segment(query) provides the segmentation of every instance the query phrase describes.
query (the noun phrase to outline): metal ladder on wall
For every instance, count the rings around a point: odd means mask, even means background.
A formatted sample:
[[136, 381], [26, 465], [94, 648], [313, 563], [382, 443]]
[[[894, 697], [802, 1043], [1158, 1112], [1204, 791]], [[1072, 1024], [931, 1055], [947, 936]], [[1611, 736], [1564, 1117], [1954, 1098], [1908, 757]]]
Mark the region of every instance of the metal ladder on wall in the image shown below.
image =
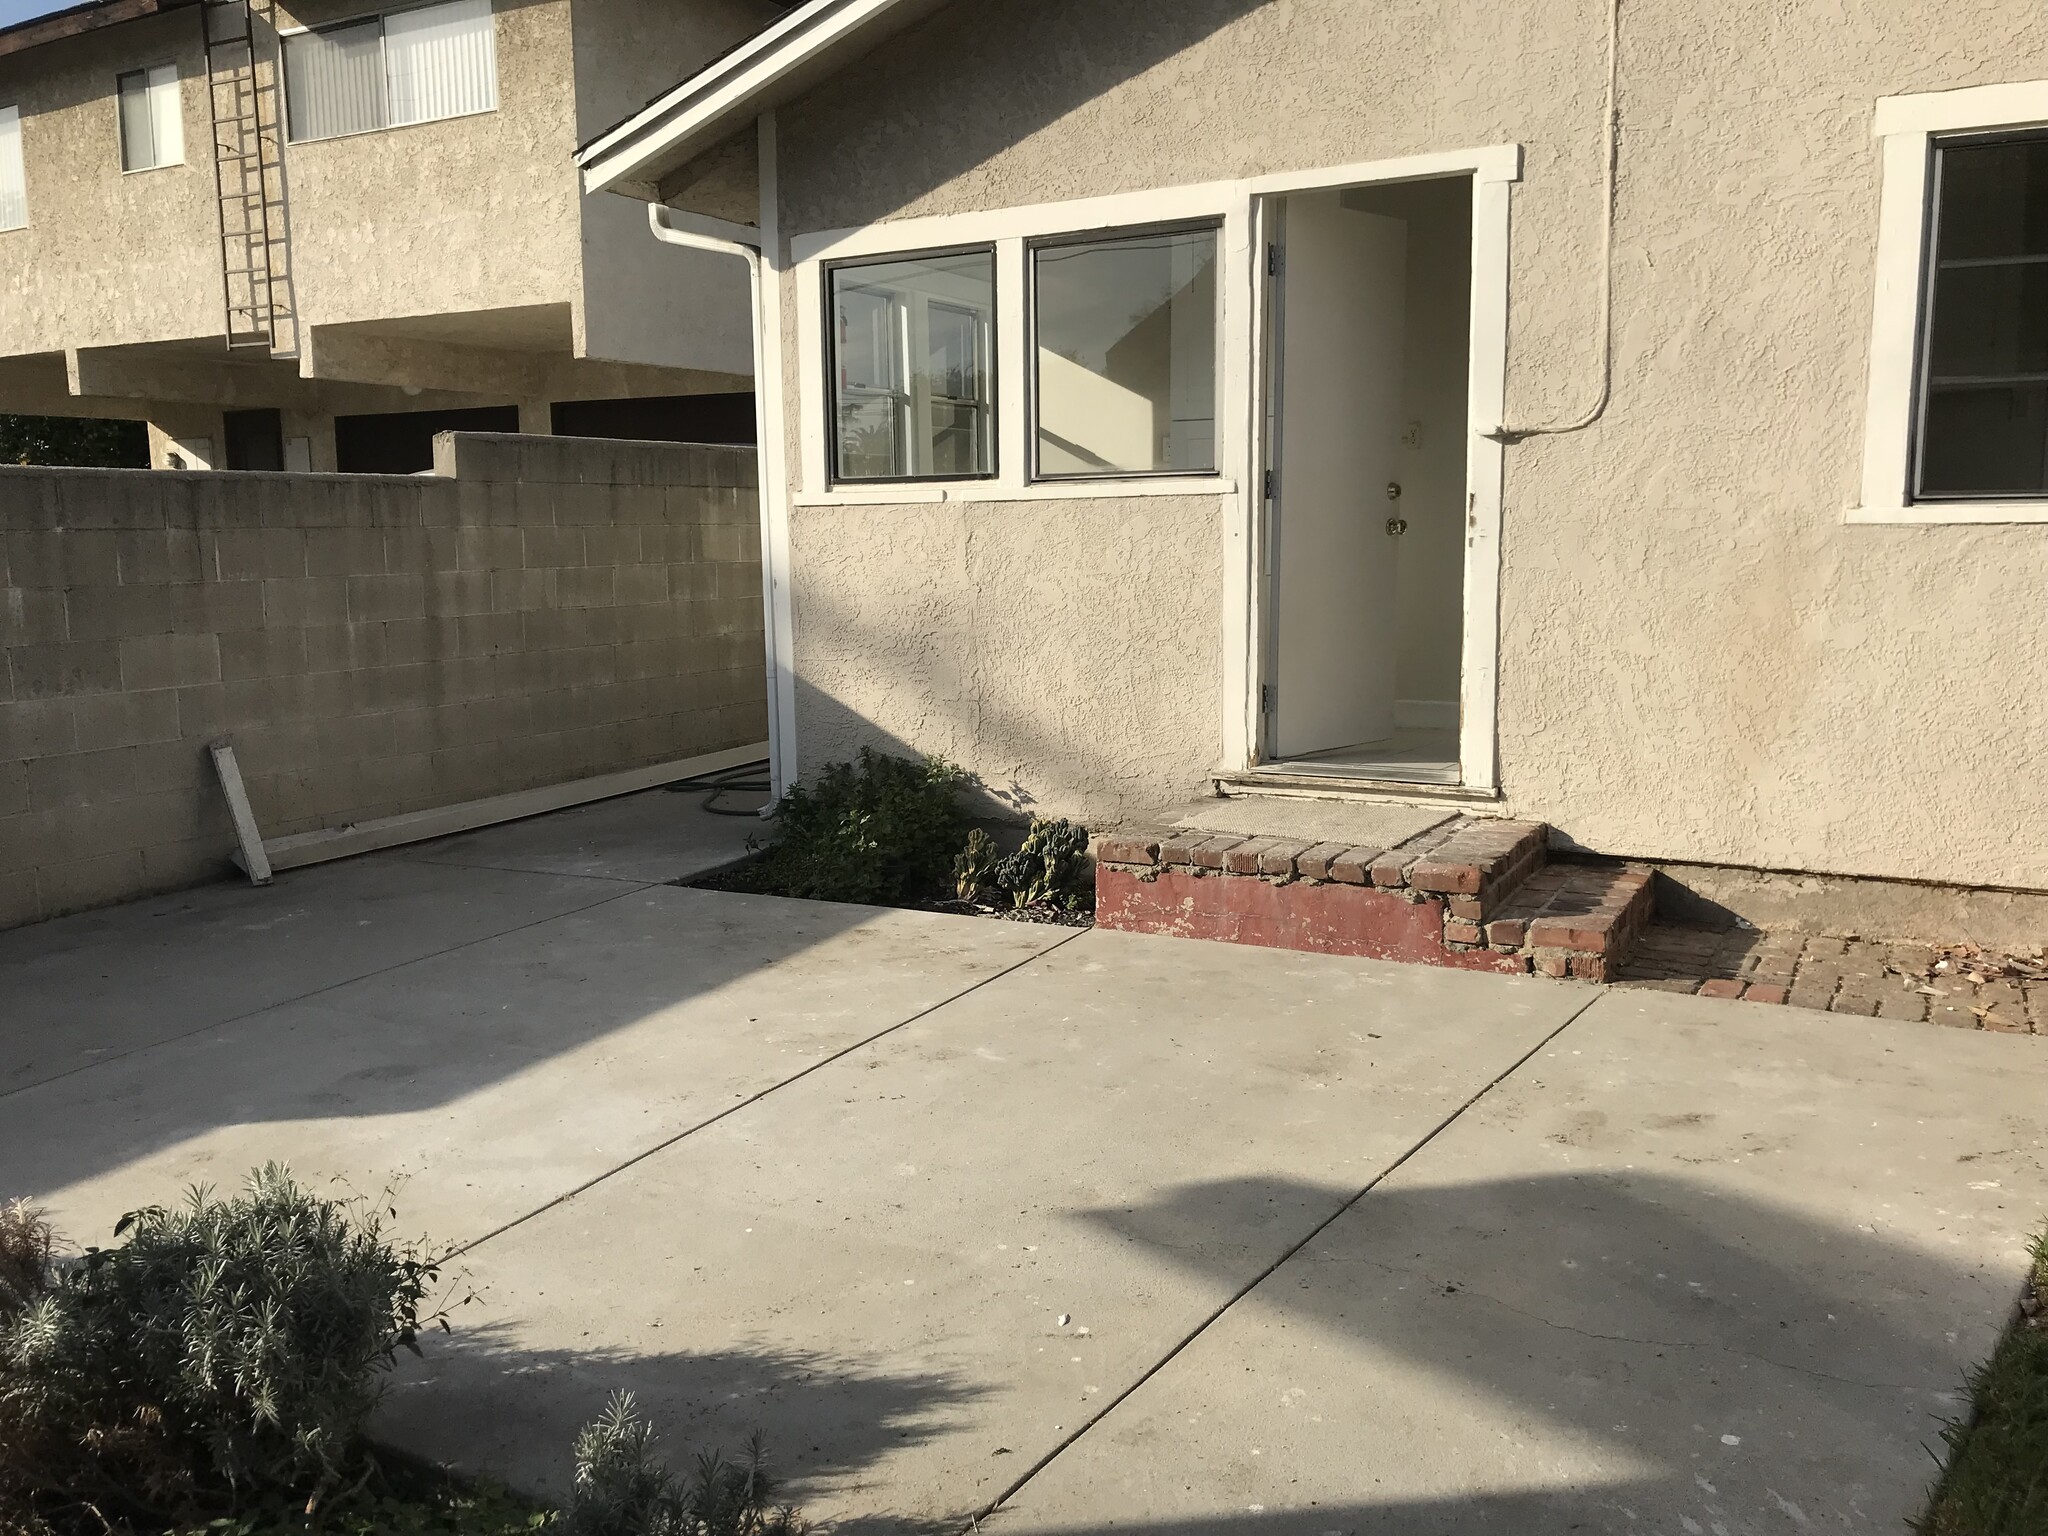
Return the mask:
[[213, 131], [227, 345], [234, 350], [259, 350], [274, 358], [295, 358], [299, 351], [299, 330], [294, 298], [283, 148], [282, 62], [274, 24], [274, 0], [202, 0], [202, 21]]

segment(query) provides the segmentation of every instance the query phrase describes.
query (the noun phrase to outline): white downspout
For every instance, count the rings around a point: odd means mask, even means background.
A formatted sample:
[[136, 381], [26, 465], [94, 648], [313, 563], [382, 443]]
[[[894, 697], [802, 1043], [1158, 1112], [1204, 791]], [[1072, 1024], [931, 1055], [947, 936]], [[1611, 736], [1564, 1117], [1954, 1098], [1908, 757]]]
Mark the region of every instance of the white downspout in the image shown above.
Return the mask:
[[[769, 455], [782, 449], [769, 441], [767, 393], [773, 382], [769, 371], [765, 332], [763, 257], [761, 246], [739, 238], [676, 226], [669, 208], [659, 203], [648, 204], [649, 228], [655, 237], [664, 243], [719, 254], [738, 256], [747, 262], [750, 278], [757, 458], [757, 503], [760, 520], [771, 781], [771, 800], [761, 814], [771, 814], [785, 791], [780, 699], [782, 664], [775, 596], [784, 574], [776, 567], [777, 542], [771, 537]], [[692, 221], [708, 226], [724, 222], [704, 219]], [[730, 225], [735, 234], [745, 226]]]

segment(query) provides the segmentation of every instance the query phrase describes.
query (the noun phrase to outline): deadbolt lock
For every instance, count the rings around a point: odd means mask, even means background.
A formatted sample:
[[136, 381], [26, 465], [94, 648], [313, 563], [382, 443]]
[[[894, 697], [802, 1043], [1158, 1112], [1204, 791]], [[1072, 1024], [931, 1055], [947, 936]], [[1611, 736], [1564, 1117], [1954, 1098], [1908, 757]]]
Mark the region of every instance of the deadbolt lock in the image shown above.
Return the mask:
[[1408, 524], [1406, 519], [1398, 517], [1390, 517], [1386, 523], [1386, 531], [1389, 536], [1400, 536], [1407, 531]]
[[1389, 501], [1399, 501], [1403, 493], [1400, 483], [1396, 481], [1389, 481], [1386, 487], [1386, 493]]

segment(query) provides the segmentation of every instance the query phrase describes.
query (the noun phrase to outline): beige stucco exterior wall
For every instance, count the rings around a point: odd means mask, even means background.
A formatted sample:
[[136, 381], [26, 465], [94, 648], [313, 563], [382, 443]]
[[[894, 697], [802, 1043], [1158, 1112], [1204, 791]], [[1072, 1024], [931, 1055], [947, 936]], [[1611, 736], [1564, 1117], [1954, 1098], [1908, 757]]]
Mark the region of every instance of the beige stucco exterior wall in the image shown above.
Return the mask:
[[[194, 415], [244, 406], [275, 406], [294, 416], [286, 434], [312, 437], [317, 468], [331, 468], [333, 415], [514, 402], [544, 425], [548, 401], [743, 389], [752, 366], [746, 277], [738, 262], [675, 260], [620, 200], [583, 198], [572, 159], [581, 125], [657, 71], [671, 80], [741, 38], [767, 9], [755, 0], [494, 0], [499, 107], [488, 113], [287, 146], [292, 279], [303, 357], [268, 365], [222, 349], [222, 286], [209, 105], [197, 6], [0, 57], [0, 105], [20, 105], [30, 204], [29, 228], [0, 234], [0, 409], [138, 416], [190, 433]], [[186, 163], [132, 175], [120, 170], [116, 74], [173, 59], [180, 67]], [[63, 352], [188, 342], [173, 354], [122, 353], [99, 363], [106, 395], [66, 393]], [[279, 27], [315, 26], [377, 12], [374, 0], [283, 0]]]
[[[0, 103], [21, 110], [28, 227], [0, 233], [0, 357], [76, 347], [219, 334], [221, 281], [203, 58], [197, 8], [153, 17], [0, 59]], [[116, 73], [170, 61], [179, 68], [185, 164], [142, 172], [122, 172], [115, 84]]]
[[[571, 50], [571, 0], [494, 0], [499, 107], [494, 112], [293, 145], [288, 150], [294, 262], [302, 311], [317, 325], [551, 304], [569, 306], [580, 326], [580, 200], [572, 163], [575, 106]], [[360, 0], [292, 0], [280, 8], [280, 26], [322, 24], [379, 9]]]
[[[2030, 682], [2048, 673], [2048, 527], [1845, 527], [1857, 490], [1879, 185], [1871, 106], [1882, 95], [2048, 77], [2048, 10], [2004, 0], [1864, 0], [1844, 6], [1668, 1], [1624, 10], [1614, 405], [1591, 431], [1511, 447], [1506, 469], [1499, 719], [1502, 804], [1603, 852], [1905, 878], [2047, 887], [2048, 696]], [[1353, 0], [979, 0], [950, 7], [778, 117], [784, 234], [1509, 142], [1525, 147], [1524, 180], [1514, 189], [1508, 411], [1523, 422], [1578, 414], [1593, 398], [1604, 5], [1362, 5]], [[1125, 503], [1093, 500], [1025, 508], [866, 508], [792, 517], [796, 623], [800, 753], [807, 770], [866, 734], [950, 749], [989, 781], [1098, 818], [1186, 789], [1220, 741], [1219, 539], [1214, 524], [1139, 548]], [[960, 667], [921, 638], [1005, 602], [985, 581], [1051, 553], [1061, 578], [1036, 588], [1041, 609], [1010, 633], [1000, 674]], [[1062, 772], [1012, 743], [1094, 742]], [[1133, 719], [1136, 698], [1176, 701]]]

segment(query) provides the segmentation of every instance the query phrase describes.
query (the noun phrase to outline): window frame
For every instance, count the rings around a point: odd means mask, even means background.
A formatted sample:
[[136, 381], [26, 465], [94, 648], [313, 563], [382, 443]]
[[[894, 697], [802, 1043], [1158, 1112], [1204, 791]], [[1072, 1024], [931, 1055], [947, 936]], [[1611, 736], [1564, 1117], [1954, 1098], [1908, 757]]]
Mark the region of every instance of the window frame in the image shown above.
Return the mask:
[[[1002, 465], [1002, 433], [1001, 429], [1003, 290], [1000, 256], [994, 242], [982, 241], [949, 246], [861, 255], [820, 263], [818, 288], [825, 440], [825, 485], [832, 489], [857, 491], [880, 487], [953, 484], [974, 485], [998, 480]], [[916, 261], [986, 254], [989, 263], [991, 300], [987, 326], [988, 341], [985, 367], [988, 386], [986, 425], [989, 468], [977, 474], [946, 474], [848, 478], [841, 473], [838, 425], [837, 340], [833, 317], [835, 276], [840, 272]]]
[[[418, 3], [387, 6], [312, 25], [280, 28], [277, 33], [280, 42], [278, 72], [287, 145], [325, 143], [490, 115], [501, 110], [502, 98], [498, 73], [497, 34], [498, 7], [495, 0], [487, 4], [491, 45], [491, 105], [476, 110], [405, 122], [389, 122], [390, 104], [388, 45], [384, 23], [389, 16], [434, 9], [447, 4], [452, 0], [422, 0]], [[302, 138], [293, 133], [288, 68], [284, 59], [292, 39], [360, 25], [374, 20], [378, 24], [378, 57], [383, 79], [383, 109], [387, 120], [375, 126]]]
[[1942, 186], [1947, 150], [2029, 143], [2048, 146], [2048, 127], [1930, 134], [1924, 216], [1925, 229], [1920, 291], [1918, 301], [1919, 315], [1907, 497], [1910, 504], [2048, 501], [2048, 487], [2032, 492], [2004, 492], [1992, 494], [1928, 492], [1924, 489], [1928, 415], [1933, 389], [1932, 365], [1937, 287], [1941, 262], [1940, 239]]
[[[176, 60], [172, 59], [117, 72], [115, 98], [117, 145], [123, 175], [138, 175], [160, 170], [186, 167], [187, 163], [183, 129], [183, 77]], [[153, 155], [160, 149], [155, 142], [156, 118], [150, 76], [160, 69], [169, 69], [172, 73], [170, 86], [179, 127], [178, 155], [175, 159], [157, 159], [146, 165], [130, 165], [128, 161], [129, 147], [125, 116], [122, 109], [122, 90], [124, 82], [138, 77], [142, 78], [145, 109], [151, 125]]]
[[2048, 494], [1962, 496], [1918, 494], [1938, 207], [1936, 167], [1942, 146], [2032, 137], [2048, 131], [2048, 80], [1882, 98], [1877, 102], [1873, 126], [1881, 161], [1879, 220], [1865, 406], [1861, 497], [1843, 516], [1848, 523], [1906, 525], [2048, 523]]
[[15, 168], [18, 172], [20, 183], [21, 217], [18, 223], [0, 223], [0, 235], [28, 230], [31, 224], [27, 182], [25, 131], [24, 119], [18, 102], [0, 102], [0, 115], [11, 115], [13, 123], [12, 137], [15, 150]]
[[[1181, 220], [1037, 237], [1024, 241], [1024, 267], [1027, 290], [1025, 348], [1025, 484], [1051, 486], [1162, 480], [1221, 480], [1224, 460], [1220, 433], [1224, 382], [1223, 355], [1225, 316], [1223, 273], [1225, 222], [1220, 215], [1199, 219]], [[1121, 470], [1047, 474], [1040, 468], [1039, 397], [1041, 390], [1039, 354], [1039, 254], [1044, 251], [1089, 246], [1105, 246], [1155, 235], [1211, 233], [1215, 241], [1215, 289], [1211, 354], [1213, 407], [1216, 413], [1212, 435], [1212, 467], [1206, 470], [1167, 469]]]

